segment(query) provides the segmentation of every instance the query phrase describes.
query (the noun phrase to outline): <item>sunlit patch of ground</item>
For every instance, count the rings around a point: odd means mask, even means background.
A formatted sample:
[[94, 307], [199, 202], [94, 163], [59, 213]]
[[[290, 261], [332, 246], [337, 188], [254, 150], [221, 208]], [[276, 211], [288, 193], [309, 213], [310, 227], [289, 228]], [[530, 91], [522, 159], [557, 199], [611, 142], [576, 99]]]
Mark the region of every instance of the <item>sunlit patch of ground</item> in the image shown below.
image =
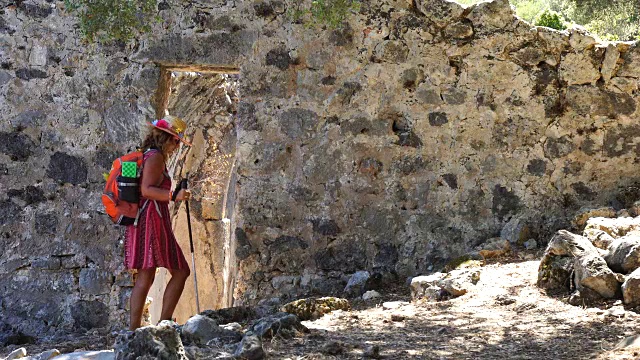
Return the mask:
[[[312, 332], [305, 337], [290, 339], [275, 339], [265, 346], [272, 357], [286, 359], [361, 359], [364, 351], [374, 345], [379, 345], [381, 357], [388, 359], [638, 359], [640, 350], [609, 351], [621, 340], [627, 336], [636, 334], [640, 318], [634, 311], [623, 311], [621, 306], [614, 303], [604, 304], [599, 308], [582, 308], [569, 305], [561, 298], [551, 298], [535, 286], [539, 261], [520, 261], [516, 258], [507, 263], [493, 263], [482, 268], [481, 279], [473, 291], [459, 298], [438, 302], [421, 301], [411, 302], [407, 296], [389, 295], [384, 299], [350, 311], [336, 311], [317, 320], [304, 323]], [[390, 300], [403, 300], [410, 303], [386, 310], [381, 303]]]

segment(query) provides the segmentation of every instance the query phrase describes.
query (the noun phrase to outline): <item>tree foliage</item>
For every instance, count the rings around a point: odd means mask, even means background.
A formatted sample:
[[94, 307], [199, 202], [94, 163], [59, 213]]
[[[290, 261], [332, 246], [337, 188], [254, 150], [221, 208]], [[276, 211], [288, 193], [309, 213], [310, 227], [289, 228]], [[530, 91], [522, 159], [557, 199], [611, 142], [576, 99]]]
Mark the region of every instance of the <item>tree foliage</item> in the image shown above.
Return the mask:
[[[578, 24], [583, 26], [592, 33], [604, 40], [620, 40], [624, 41], [640, 39], [640, 1], [636, 0], [509, 0], [515, 8], [516, 14], [528, 22], [536, 24], [545, 12], [552, 14], [556, 12], [560, 20], [564, 19], [566, 24]], [[465, 5], [477, 3], [483, 0], [456, 0]], [[549, 17], [545, 15], [545, 21], [553, 21], [551, 25], [559, 25], [555, 20], [555, 16]], [[548, 25], [541, 25], [552, 27]]]
[[156, 20], [157, 0], [65, 0], [65, 8], [78, 16], [81, 34], [86, 41], [91, 42], [97, 41], [99, 42], [120, 41], [127, 42], [139, 34], [150, 31], [152, 22]]
[[554, 11], [550, 10], [545, 10], [539, 15], [535, 21], [535, 26], [542, 26], [552, 28], [558, 30], [565, 30], [567, 27], [565, 21], [561, 15]]

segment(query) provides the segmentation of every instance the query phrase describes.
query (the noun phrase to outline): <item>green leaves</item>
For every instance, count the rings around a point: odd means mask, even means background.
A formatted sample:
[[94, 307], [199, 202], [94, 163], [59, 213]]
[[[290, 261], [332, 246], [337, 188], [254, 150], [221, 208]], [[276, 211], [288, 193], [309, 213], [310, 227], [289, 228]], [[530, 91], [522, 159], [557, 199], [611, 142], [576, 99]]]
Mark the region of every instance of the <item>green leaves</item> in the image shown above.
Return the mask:
[[556, 12], [550, 10], [546, 10], [540, 14], [537, 18], [535, 22], [535, 26], [542, 26], [552, 28], [558, 30], [565, 30], [567, 27], [565, 22], [562, 16]]
[[346, 19], [350, 12], [356, 12], [360, 10], [361, 3], [360, 0], [312, 0], [310, 6], [305, 6], [304, 2], [300, 1], [294, 8], [290, 8], [288, 13], [293, 22], [304, 23], [309, 27], [319, 27], [324, 26], [330, 29], [340, 29], [344, 24]]
[[113, 41], [127, 42], [137, 36], [151, 30], [151, 24], [159, 19], [155, 16], [157, 9], [157, 0], [65, 0], [65, 8], [74, 13], [79, 17], [80, 30], [84, 39], [88, 42], [98, 41], [103, 43]]

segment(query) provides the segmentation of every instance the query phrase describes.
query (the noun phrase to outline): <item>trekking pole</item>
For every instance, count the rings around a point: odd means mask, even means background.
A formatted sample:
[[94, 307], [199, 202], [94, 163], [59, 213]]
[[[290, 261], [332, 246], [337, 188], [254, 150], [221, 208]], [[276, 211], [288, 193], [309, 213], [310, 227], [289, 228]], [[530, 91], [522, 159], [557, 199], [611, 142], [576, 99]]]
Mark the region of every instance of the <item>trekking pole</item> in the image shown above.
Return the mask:
[[[186, 207], [186, 211], [187, 215], [189, 238], [193, 272], [196, 303], [197, 314], [201, 313], [200, 312], [198, 291], [197, 275], [195, 263], [194, 246], [192, 237], [192, 233], [190, 216], [189, 201], [187, 200], [185, 201]], [[187, 173], [185, 178], [182, 181], [181, 188], [186, 190], [188, 185], [188, 181], [187, 181], [189, 174]]]

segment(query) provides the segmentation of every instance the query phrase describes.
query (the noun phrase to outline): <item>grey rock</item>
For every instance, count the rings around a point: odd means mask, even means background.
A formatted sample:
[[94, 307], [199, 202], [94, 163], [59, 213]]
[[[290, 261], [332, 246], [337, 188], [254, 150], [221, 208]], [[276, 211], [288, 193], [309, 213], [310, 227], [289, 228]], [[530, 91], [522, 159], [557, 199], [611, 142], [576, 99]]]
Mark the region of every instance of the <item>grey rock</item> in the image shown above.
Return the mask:
[[189, 341], [199, 345], [204, 345], [214, 338], [222, 338], [228, 342], [236, 342], [240, 340], [241, 336], [238, 332], [227, 330], [221, 327], [212, 319], [206, 316], [200, 315], [196, 315], [187, 320], [187, 321], [182, 328], [182, 336]]
[[101, 351], [83, 351], [64, 354], [55, 357], [56, 360], [60, 359], [61, 360], [113, 360], [117, 357], [113, 350], [103, 350]]
[[482, 34], [498, 30], [503, 29], [514, 22], [514, 12], [508, 0], [493, 0], [495, 1], [481, 2], [470, 7], [470, 12], [466, 16], [472, 23], [477, 32]]
[[626, 274], [630, 273], [640, 267], [640, 237], [631, 235], [614, 240], [609, 246], [604, 258], [607, 264], [613, 271]]
[[247, 334], [251, 333], [261, 338], [270, 338], [282, 331], [293, 331], [308, 332], [308, 330], [305, 326], [301, 324], [299, 319], [296, 315], [283, 312], [279, 313], [262, 318], [254, 322], [251, 326]]
[[250, 360], [257, 360], [265, 358], [266, 354], [263, 348], [261, 339], [259, 336], [247, 334], [242, 339], [234, 355], [239, 358]]
[[370, 291], [366, 291], [362, 296], [362, 299], [366, 301], [372, 300], [380, 297], [381, 295], [381, 294], [374, 290], [368, 290]]
[[625, 304], [632, 307], [640, 305], [640, 270], [636, 269], [627, 276], [626, 279], [622, 285], [622, 290], [623, 300]]
[[458, 3], [452, 0], [416, 0], [416, 8], [430, 20], [434, 22], [438, 27], [443, 27], [450, 23], [454, 22], [461, 18], [464, 12], [464, 7]]
[[26, 349], [24, 348], [19, 348], [13, 351], [5, 358], [2, 360], [11, 360], [18, 359], [26, 357], [27, 353]]
[[187, 360], [184, 347], [174, 326], [176, 324], [169, 321], [163, 321], [157, 326], [148, 326], [136, 329], [135, 331], [128, 331], [119, 335], [116, 339], [114, 346], [115, 360], [152, 359]]
[[514, 217], [504, 226], [500, 233], [500, 238], [506, 239], [512, 244], [519, 245], [523, 245], [525, 241], [531, 238], [532, 233], [526, 219]]
[[61, 353], [57, 349], [53, 349], [51, 350], [45, 351], [34, 356], [30, 357], [30, 360], [48, 360], [55, 357], [59, 356]]
[[15, 71], [15, 74], [17, 78], [28, 81], [34, 79], [40, 79], [47, 78], [48, 76], [47, 72], [44, 71], [39, 69], [31, 68], [23, 68]]
[[375, 59], [380, 62], [386, 62], [395, 64], [399, 64], [405, 62], [409, 53], [409, 49], [403, 42], [395, 40], [386, 40], [376, 46], [375, 51]]
[[266, 56], [266, 65], [271, 65], [283, 71], [287, 69], [293, 62], [291, 58], [287, 49], [282, 47], [278, 47], [280, 48], [273, 49], [268, 52]]
[[72, 313], [72, 317], [77, 327], [88, 329], [105, 327], [108, 323], [108, 307], [103, 302], [96, 300], [79, 300], [71, 307]]
[[282, 131], [291, 139], [298, 139], [306, 137], [316, 127], [318, 120], [318, 115], [314, 112], [306, 109], [296, 108], [289, 109], [282, 113], [280, 117], [280, 123]]
[[426, 298], [434, 300], [438, 300], [443, 296], [443, 292], [455, 297], [461, 296], [465, 294], [479, 281], [480, 273], [479, 269], [457, 269], [447, 273], [436, 273], [426, 276], [419, 276], [412, 279], [410, 283], [412, 298], [416, 299], [421, 298]]
[[615, 298], [620, 291], [620, 284], [617, 277], [607, 266], [607, 264], [597, 252], [586, 254], [580, 257], [576, 257], [574, 261], [575, 281], [577, 289], [580, 290], [584, 288], [588, 288], [596, 292], [603, 297], [607, 299]]
[[85, 182], [88, 176], [88, 171], [86, 163], [82, 158], [60, 152], [56, 152], [51, 156], [48, 168], [47, 169], [47, 176], [48, 176], [57, 181], [68, 183], [75, 185]]
[[599, 229], [584, 229], [583, 236], [590, 240], [595, 247], [605, 250], [607, 250], [610, 246], [615, 240], [611, 235], [604, 231]]
[[344, 293], [348, 296], [355, 297], [359, 297], [365, 292], [365, 288], [370, 275], [369, 271], [358, 271], [351, 276], [348, 282], [346, 287], [344, 289]]
[[480, 279], [480, 269], [455, 269], [444, 276], [440, 281], [440, 285], [443, 290], [455, 297], [461, 296], [467, 293]]
[[112, 276], [109, 272], [96, 268], [89, 268], [80, 270], [79, 281], [80, 290], [85, 293], [94, 295], [98, 295], [105, 294], [109, 293], [111, 289], [111, 285], [113, 281]]
[[31, 262], [31, 266], [34, 268], [44, 269], [49, 270], [57, 270], [61, 268], [61, 262], [60, 258], [56, 257], [47, 257], [45, 258], [41, 258], [35, 259]]
[[14, 161], [24, 162], [30, 158], [34, 152], [36, 145], [27, 135], [20, 133], [12, 133], [0, 132], [0, 152], [9, 156]]

